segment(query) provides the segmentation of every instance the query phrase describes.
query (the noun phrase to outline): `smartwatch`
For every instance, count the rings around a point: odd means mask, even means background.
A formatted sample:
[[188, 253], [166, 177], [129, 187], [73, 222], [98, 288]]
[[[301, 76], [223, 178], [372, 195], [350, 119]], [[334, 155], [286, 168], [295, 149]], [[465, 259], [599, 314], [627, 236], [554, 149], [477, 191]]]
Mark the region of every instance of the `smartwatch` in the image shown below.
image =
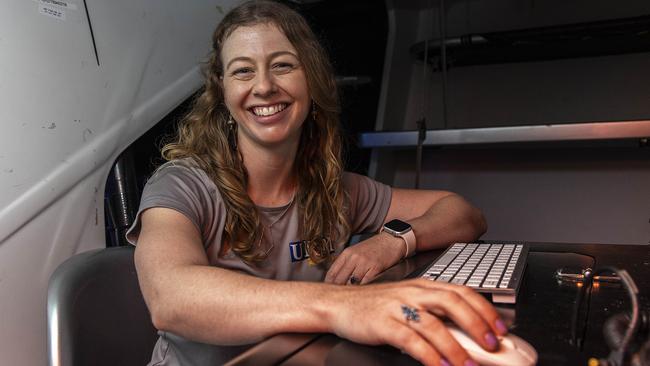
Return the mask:
[[406, 246], [406, 252], [403, 258], [407, 258], [415, 254], [416, 244], [416, 238], [414, 233], [410, 224], [399, 219], [395, 219], [386, 223], [381, 230], [382, 231], [396, 237], [400, 237], [404, 242]]

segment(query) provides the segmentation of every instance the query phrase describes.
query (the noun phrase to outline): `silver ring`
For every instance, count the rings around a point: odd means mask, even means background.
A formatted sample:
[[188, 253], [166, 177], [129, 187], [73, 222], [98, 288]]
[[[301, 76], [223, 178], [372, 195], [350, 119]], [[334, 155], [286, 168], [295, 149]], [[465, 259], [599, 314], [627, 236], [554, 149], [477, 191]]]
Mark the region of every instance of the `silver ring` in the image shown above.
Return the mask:
[[419, 322], [420, 320], [418, 309], [405, 305], [401, 305], [402, 312], [404, 315], [407, 322], [410, 321]]
[[351, 285], [355, 285], [360, 283], [360, 282], [354, 275], [349, 278], [349, 282]]

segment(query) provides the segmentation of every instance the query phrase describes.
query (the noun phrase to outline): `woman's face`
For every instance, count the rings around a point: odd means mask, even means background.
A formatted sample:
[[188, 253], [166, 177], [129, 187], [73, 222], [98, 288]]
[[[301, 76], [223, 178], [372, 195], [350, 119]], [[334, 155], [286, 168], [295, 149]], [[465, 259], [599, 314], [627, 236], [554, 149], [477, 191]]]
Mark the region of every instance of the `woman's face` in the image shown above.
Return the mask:
[[273, 147], [285, 144], [298, 143], [302, 125], [310, 110], [310, 98], [305, 74], [294, 47], [282, 32], [274, 24], [260, 24], [252, 26], [239, 27], [223, 42], [221, 56], [224, 67], [223, 84], [225, 104], [238, 124], [238, 144], [247, 146], [251, 144], [261, 147]]

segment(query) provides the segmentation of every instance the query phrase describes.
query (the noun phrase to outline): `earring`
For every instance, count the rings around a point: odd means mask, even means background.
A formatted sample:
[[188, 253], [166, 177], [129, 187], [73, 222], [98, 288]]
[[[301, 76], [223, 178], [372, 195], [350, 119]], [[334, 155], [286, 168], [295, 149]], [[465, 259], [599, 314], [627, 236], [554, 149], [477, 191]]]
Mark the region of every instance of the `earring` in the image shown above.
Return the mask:
[[238, 149], [237, 148], [237, 137], [235, 131], [236, 125], [231, 114], [230, 113], [227, 121], [228, 122], [226, 122], [228, 126], [228, 137], [230, 141], [230, 143], [234, 150]]
[[315, 122], [317, 117], [316, 103], [312, 100], [312, 110], [311, 112], [313, 121]]

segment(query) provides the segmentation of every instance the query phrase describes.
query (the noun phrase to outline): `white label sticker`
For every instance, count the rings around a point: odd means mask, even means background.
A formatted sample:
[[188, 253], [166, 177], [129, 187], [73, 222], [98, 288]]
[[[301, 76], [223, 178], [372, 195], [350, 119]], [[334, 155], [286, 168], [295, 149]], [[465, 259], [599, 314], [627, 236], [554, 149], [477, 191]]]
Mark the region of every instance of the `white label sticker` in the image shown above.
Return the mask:
[[50, 5], [62, 8], [63, 9], [77, 10], [77, 6], [75, 3], [71, 2], [68, 0], [37, 0], [41, 3], [45, 5]]
[[44, 15], [65, 21], [65, 12], [64, 10], [49, 6], [45, 5], [39, 4], [39, 12]]

